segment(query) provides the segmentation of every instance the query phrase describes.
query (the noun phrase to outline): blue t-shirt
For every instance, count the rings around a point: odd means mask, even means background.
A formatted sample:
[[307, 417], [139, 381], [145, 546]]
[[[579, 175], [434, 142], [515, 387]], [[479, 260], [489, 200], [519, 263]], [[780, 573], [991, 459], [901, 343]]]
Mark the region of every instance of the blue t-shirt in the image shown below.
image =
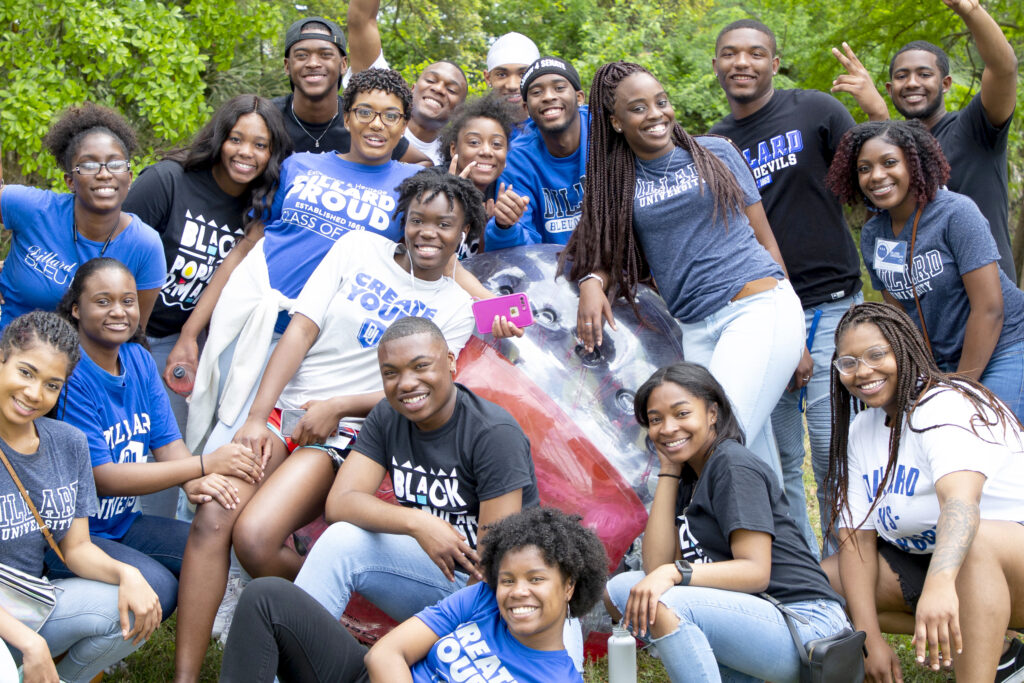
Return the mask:
[[[12, 232], [10, 251], [0, 275], [0, 290], [5, 300], [0, 318], [0, 330], [20, 315], [36, 309], [54, 310], [80, 264], [100, 255], [104, 243], [74, 236], [74, 195], [14, 185], [5, 187], [0, 198], [0, 210], [4, 227]], [[157, 289], [163, 286], [166, 275], [163, 251], [159, 235], [132, 213], [128, 226], [108, 244], [104, 256], [115, 258], [125, 264], [134, 276], [139, 290]]]
[[[146, 462], [151, 449], [158, 448], [181, 438], [180, 434], [153, 358], [142, 346], [134, 343], [121, 344], [119, 355], [122, 375], [114, 376], [102, 369], [82, 350], [81, 359], [67, 383], [66, 395], [59, 404], [58, 413], [64, 421], [76, 426], [86, 434], [93, 468], [109, 463]], [[116, 540], [122, 538], [139, 514], [136, 496], [99, 496], [99, 513], [90, 518], [90, 531], [93, 535]]]
[[[935, 360], [945, 370], [955, 370], [960, 360], [970, 304], [963, 282], [963, 275], [999, 260], [1000, 256], [986, 219], [971, 199], [963, 195], [940, 189], [932, 202], [927, 204], [920, 216], [915, 244], [912, 273]], [[874, 289], [891, 293], [917, 325], [921, 326], [906, 268], [913, 223], [913, 216], [906, 222], [898, 237], [894, 236], [889, 213], [884, 211], [869, 220], [862, 229], [861, 249]], [[993, 354], [1024, 338], [1024, 293], [1014, 285], [1000, 268], [999, 275], [1003, 299], [1003, 326]]]
[[418, 613], [416, 617], [440, 637], [424, 658], [411, 667], [413, 683], [434, 683], [438, 681], [505, 681], [521, 683], [541, 683], [582, 682], [582, 676], [576, 669], [566, 650], [542, 651], [529, 648], [516, 640], [501, 617], [494, 592], [486, 583], [481, 582], [462, 589]]
[[527, 125], [511, 144], [507, 157], [506, 166], [499, 182], [511, 187], [516, 194], [530, 199], [519, 222], [507, 228], [498, 227], [493, 218], [488, 221], [484, 245], [487, 251], [529, 244], [545, 243], [566, 244], [578, 222], [581, 215], [586, 166], [589, 125], [589, 109], [582, 105], [579, 109], [580, 131], [580, 144], [574, 153], [566, 157], [555, 157], [548, 150], [545, 142], [535, 126]]
[[395, 241], [402, 237], [401, 225], [392, 218], [398, 196], [395, 188], [406, 178], [421, 170], [421, 166], [392, 161], [375, 167], [346, 161], [333, 153], [318, 154], [300, 153], [288, 157], [282, 165], [280, 183], [264, 231], [264, 250], [271, 286], [286, 296], [295, 297], [336, 240], [348, 230], [369, 230]]
[[[633, 213], [633, 227], [660, 292], [671, 314], [684, 323], [692, 323], [705, 318], [725, 305], [749, 282], [766, 277], [785, 278], [781, 267], [757, 240], [744, 211], [732, 210], [727, 217], [722, 211], [715, 215], [715, 198], [698, 175], [692, 155], [681, 147], [674, 147], [672, 152], [650, 161], [636, 160], [636, 182]], [[701, 136], [696, 141], [720, 159], [733, 174], [742, 189], [747, 206], [760, 202], [761, 198], [750, 170], [744, 158], [728, 140], [712, 136]]]

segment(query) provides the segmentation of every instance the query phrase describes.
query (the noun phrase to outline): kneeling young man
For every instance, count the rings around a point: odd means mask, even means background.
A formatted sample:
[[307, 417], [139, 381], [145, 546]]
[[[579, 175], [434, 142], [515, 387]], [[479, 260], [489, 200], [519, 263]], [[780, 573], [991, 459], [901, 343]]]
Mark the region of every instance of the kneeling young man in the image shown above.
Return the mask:
[[[491, 523], [540, 502], [528, 439], [509, 412], [454, 383], [455, 359], [438, 327], [424, 318], [408, 317], [394, 322], [380, 339], [378, 355], [386, 400], [380, 402], [367, 417], [354, 448], [338, 472], [328, 498], [325, 517], [333, 523], [314, 546], [294, 582], [339, 619], [353, 591], [357, 591], [399, 622], [481, 577], [477, 549]], [[373, 493], [389, 473], [400, 506], [380, 500]]]

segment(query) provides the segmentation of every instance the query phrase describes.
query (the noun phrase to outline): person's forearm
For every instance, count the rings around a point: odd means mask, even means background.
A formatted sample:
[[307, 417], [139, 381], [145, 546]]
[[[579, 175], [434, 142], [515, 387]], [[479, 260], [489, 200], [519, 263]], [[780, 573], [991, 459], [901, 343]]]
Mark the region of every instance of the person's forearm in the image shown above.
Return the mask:
[[414, 508], [408, 508], [381, 500], [374, 495], [357, 491], [346, 491], [332, 497], [329, 495], [325, 508], [325, 518], [330, 522], [345, 521], [371, 532], [411, 536], [417, 527], [416, 520], [418, 516], [430, 513]]
[[24, 653], [41, 638], [38, 634], [15, 618], [0, 606], [0, 639]]
[[673, 562], [676, 556], [679, 541], [674, 522], [676, 517], [675, 501], [681, 479], [665, 475], [659, 478], [644, 534], [644, 541], [642, 547], [643, 570], [649, 573], [659, 566]]
[[936, 530], [936, 545], [931, 558], [926, 579], [926, 584], [934, 577], [954, 581], [977, 531], [980, 521], [980, 509], [976, 502], [958, 498], [950, 498], [942, 504]]
[[1007, 40], [1001, 28], [991, 15], [982, 7], [978, 5], [965, 14], [957, 13], [965, 23], [973, 38], [977, 49], [986, 69], [991, 70], [994, 75], [1000, 78], [1007, 78], [1016, 79], [1017, 73], [1017, 59], [1013, 48]]
[[286, 329], [269, 360], [248, 417], [265, 422], [275, 407], [281, 393], [298, 371], [303, 360], [319, 334], [319, 328], [309, 317], [296, 313]]
[[413, 679], [410, 666], [399, 652], [386, 648], [382, 649], [375, 646], [363, 658], [371, 683], [412, 683]]
[[867, 543], [858, 544], [851, 539], [839, 547], [839, 572], [848, 611], [855, 627], [866, 632], [870, 636], [881, 637], [881, 630], [879, 625], [875, 597], [878, 576], [876, 540], [873, 538]]
[[201, 457], [188, 457], [159, 462], [123, 463], [108, 463], [93, 468], [97, 493], [101, 496], [131, 496], [144, 495], [164, 490], [202, 476]]
[[456, 283], [473, 298], [479, 300], [488, 299], [496, 296], [491, 291], [487, 290], [473, 274], [464, 267], [459, 267], [457, 259], [453, 264], [454, 277], [453, 278]]
[[762, 592], [768, 589], [771, 566], [763, 567], [755, 561], [750, 559], [734, 559], [720, 562], [696, 564], [692, 566], [692, 573], [689, 585], [727, 590], [752, 594]]
[[237, 242], [215, 271], [211, 279], [204, 289], [196, 305], [181, 330], [181, 335], [189, 338], [196, 339], [209, 323], [220, 296], [233, 270], [239, 265], [252, 248], [262, 237], [262, 227], [254, 234], [248, 234]]
[[140, 328], [145, 333], [147, 325], [155, 304], [156, 299], [159, 293], [159, 288], [138, 291], [138, 299], [140, 314]]
[[957, 372], [968, 376], [975, 380], [979, 379], [986, 368], [997, 343], [1002, 329], [1003, 319], [1002, 309], [984, 310], [972, 308], [967, 319], [964, 341], [958, 366]]
[[365, 418], [369, 413], [385, 396], [383, 390], [364, 394], [349, 395], [334, 397], [329, 400], [336, 411], [338, 415], [339, 420], [346, 418]]
[[69, 571], [81, 578], [94, 580], [114, 585], [120, 584], [125, 572], [134, 568], [112, 558], [91, 541], [87, 540], [68, 547], [62, 543], [60, 547], [65, 558], [65, 563]]

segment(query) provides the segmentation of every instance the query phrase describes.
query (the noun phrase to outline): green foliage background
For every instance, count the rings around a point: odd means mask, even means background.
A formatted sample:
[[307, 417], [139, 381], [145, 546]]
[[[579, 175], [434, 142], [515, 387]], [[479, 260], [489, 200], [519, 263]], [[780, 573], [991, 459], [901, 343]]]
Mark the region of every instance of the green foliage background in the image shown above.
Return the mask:
[[[725, 99], [709, 67], [716, 31], [727, 22], [748, 15], [762, 20], [777, 31], [782, 62], [777, 86], [828, 89], [840, 68], [828, 50], [845, 39], [853, 46], [880, 86], [885, 80], [886, 60], [899, 45], [920, 37], [945, 46], [953, 58], [955, 87], [946, 102], [950, 109], [962, 107], [979, 83], [981, 64], [962, 23], [940, 0], [893, 0], [887, 4], [864, 0], [830, 3], [802, 0], [384, 0], [379, 17], [386, 55], [411, 81], [424, 63], [448, 57], [467, 68], [474, 91], [483, 91], [482, 71], [489, 39], [513, 29], [532, 36], [543, 51], [573, 60], [586, 84], [601, 63], [624, 58], [644, 63], [667, 85], [680, 120], [691, 131], [702, 132], [727, 111]], [[153, 160], [155, 152], [187, 141], [222, 100], [246, 90], [273, 96], [288, 91], [281, 64], [283, 28], [301, 15], [321, 14], [344, 22], [346, 4], [312, 0], [301, 14], [295, 4], [274, 0], [3, 0], [0, 4], [0, 134], [6, 180], [56, 186], [61, 178], [55, 164], [42, 149], [41, 140], [53, 118], [66, 106], [89, 99], [120, 109], [136, 124], [144, 144], [141, 164]], [[984, 4], [1002, 26], [1020, 56], [1024, 59], [1024, 4], [1016, 0], [990, 0]], [[1020, 217], [1024, 182], [1024, 140], [1019, 113], [1011, 132], [1012, 212]], [[864, 118], [847, 95], [840, 96], [858, 119]], [[1024, 103], [1024, 87], [1017, 88], [1019, 101]]]

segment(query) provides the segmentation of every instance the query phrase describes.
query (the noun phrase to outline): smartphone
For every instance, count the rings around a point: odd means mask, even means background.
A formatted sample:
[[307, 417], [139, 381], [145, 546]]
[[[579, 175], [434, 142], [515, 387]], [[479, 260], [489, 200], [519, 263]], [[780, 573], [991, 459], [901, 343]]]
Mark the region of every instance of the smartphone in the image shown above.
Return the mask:
[[477, 331], [481, 334], [489, 334], [492, 330], [494, 318], [498, 316], [503, 316], [520, 328], [533, 324], [533, 316], [528, 297], [525, 293], [515, 293], [474, 302], [472, 307], [477, 326]]
[[[332, 439], [330, 445], [337, 448], [345, 448], [352, 440], [358, 432], [359, 424], [340, 420], [337, 431], [328, 438]], [[281, 412], [281, 432], [283, 436], [288, 437], [292, 436], [295, 428], [300, 419], [308, 411], [301, 409], [283, 409]], [[339, 441], [339, 439], [344, 439], [344, 441]]]

